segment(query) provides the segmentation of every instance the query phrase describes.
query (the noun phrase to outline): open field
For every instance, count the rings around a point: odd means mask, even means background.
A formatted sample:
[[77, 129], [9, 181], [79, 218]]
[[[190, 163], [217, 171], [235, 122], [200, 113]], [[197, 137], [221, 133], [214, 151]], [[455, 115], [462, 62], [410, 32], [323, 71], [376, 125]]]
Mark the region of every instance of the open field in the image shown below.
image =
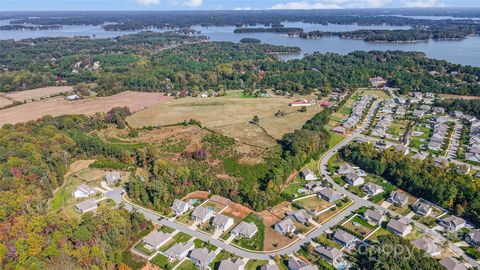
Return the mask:
[[295, 201], [295, 204], [307, 210], [309, 210], [315, 213], [318, 213], [332, 206], [333, 204], [322, 199], [315, 195], [304, 199], [302, 199]]
[[439, 97], [442, 99], [480, 99], [480, 96], [466, 96], [460, 95], [444, 94], [439, 94]]
[[71, 92], [74, 88], [71, 86], [60, 86], [56, 87], [55, 86], [51, 87], [46, 87], [29, 90], [19, 91], [8, 93], [0, 94], [1, 97], [15, 101], [21, 102], [25, 101], [38, 99], [53, 96], [64, 93]]
[[73, 101], [68, 101], [61, 97], [53, 98], [29, 103], [5, 109], [0, 111], [0, 125], [7, 124], [13, 124], [37, 119], [46, 115], [57, 116], [68, 114], [80, 114], [91, 115], [97, 112], [106, 112], [115, 107], [129, 107], [133, 113], [172, 98], [164, 96], [160, 93], [153, 93], [131, 92], [127, 91], [119, 94], [107, 97], [99, 97]]
[[[296, 99], [284, 97], [274, 96], [269, 98], [252, 98], [230, 97], [202, 98], [193, 98], [189, 97], [180, 99], [171, 100], [144, 110], [133, 115], [127, 118], [128, 123], [133, 127], [153, 126], [175, 124], [185, 120], [194, 119], [199, 121], [206, 127], [233, 137], [243, 142], [248, 143], [262, 147], [267, 147], [275, 144], [275, 138], [279, 138], [284, 134], [299, 128], [303, 125], [305, 121], [321, 110], [318, 106], [309, 107], [305, 113], [301, 113], [298, 108], [288, 106], [288, 103]], [[256, 114], [260, 119], [259, 126], [249, 123]], [[278, 110], [285, 111], [285, 117], [277, 117], [274, 115]]]

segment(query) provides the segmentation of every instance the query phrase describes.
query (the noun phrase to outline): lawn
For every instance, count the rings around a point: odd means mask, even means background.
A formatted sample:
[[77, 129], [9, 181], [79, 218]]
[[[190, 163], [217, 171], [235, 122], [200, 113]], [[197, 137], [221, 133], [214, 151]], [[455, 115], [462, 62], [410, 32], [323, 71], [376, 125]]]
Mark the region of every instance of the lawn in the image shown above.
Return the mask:
[[183, 243], [188, 241], [193, 237], [189, 235], [182, 232], [179, 232], [168, 242], [166, 244], [159, 248], [160, 251], [164, 252], [174, 245], [176, 243]]
[[165, 270], [172, 269], [178, 264], [178, 261], [175, 261], [171, 263], [169, 262], [167, 257], [161, 254], [158, 254], [153, 258], [149, 261], [156, 265]]
[[187, 225], [190, 225], [194, 223], [194, 221], [190, 218], [190, 214], [194, 211], [192, 210], [189, 211], [182, 215], [177, 218], [177, 221]]
[[353, 201], [349, 198], [346, 197], [347, 200], [348, 198], [348, 201], [346, 202], [342, 201], [346, 198], [343, 199], [336, 202], [336, 207], [329, 210], [317, 216], [316, 219], [318, 223], [322, 224], [326, 222], [348, 207], [353, 204]]
[[218, 248], [217, 247], [209, 243], [203, 241], [199, 239], [196, 239], [194, 240], [195, 248], [206, 248], [210, 251], [214, 251]]
[[369, 241], [376, 242], [378, 238], [378, 237], [386, 235], [392, 235], [392, 233], [384, 228], [382, 227], [381, 227], [372, 235], [368, 238]]
[[139, 252], [143, 254], [148, 256], [153, 254], [154, 252], [154, 250], [151, 251], [147, 249], [144, 247], [144, 243], [141, 241], [136, 245], [135, 245], [134, 249]]
[[312, 211], [313, 212], [317, 212], [317, 213], [332, 206], [333, 204], [322, 199], [317, 196], [313, 196], [306, 198], [295, 201], [294, 204], [299, 206], [301, 208]]
[[237, 245], [246, 249], [259, 251], [263, 250], [264, 239], [265, 231], [265, 226], [263, 222], [262, 218], [254, 214], [249, 214], [243, 221], [249, 223], [247, 222], [252, 222], [257, 226], [258, 230], [256, 234], [251, 239], [243, 238], [235, 239], [231, 242]]
[[297, 175], [291, 183], [287, 186], [286, 186], [282, 192], [288, 198], [296, 198], [304, 195], [297, 191], [303, 188], [307, 181], [303, 180], [300, 176]]
[[391, 98], [386, 91], [380, 90], [365, 89], [362, 94], [365, 95], [374, 95], [381, 99], [389, 99]]
[[338, 243], [337, 242], [332, 240], [328, 238], [326, 234], [323, 234], [318, 237], [314, 239], [313, 240], [318, 243], [325, 246], [330, 247], [334, 247], [340, 249], [343, 247]]
[[259, 270], [261, 266], [262, 266], [268, 263], [268, 261], [262, 260], [249, 260], [245, 266], [244, 269], [247, 270]]
[[354, 216], [354, 217], [347, 222], [342, 225], [342, 227], [346, 228], [348, 232], [349, 231], [355, 232], [356, 234], [361, 235], [363, 239], [368, 235], [375, 230], [376, 227], [371, 225], [367, 222], [357, 215]]
[[173, 233], [176, 230], [170, 227], [166, 226], [162, 225], [164, 226], [159, 227], [158, 230], [160, 232], [161, 232], [169, 234]]
[[465, 252], [465, 254], [472, 258], [476, 260], [480, 260], [480, 252], [477, 248], [468, 246], [469, 247], [462, 247], [462, 248]]
[[176, 270], [198, 270], [198, 268], [194, 266], [194, 265], [191, 260], [186, 259], [188, 260], [184, 260], [181, 264], [177, 266]]
[[222, 260], [238, 258], [236, 256], [232, 254], [227, 252], [227, 251], [222, 250], [212, 262], [210, 265], [209, 265], [211, 269], [218, 269], [219, 265]]

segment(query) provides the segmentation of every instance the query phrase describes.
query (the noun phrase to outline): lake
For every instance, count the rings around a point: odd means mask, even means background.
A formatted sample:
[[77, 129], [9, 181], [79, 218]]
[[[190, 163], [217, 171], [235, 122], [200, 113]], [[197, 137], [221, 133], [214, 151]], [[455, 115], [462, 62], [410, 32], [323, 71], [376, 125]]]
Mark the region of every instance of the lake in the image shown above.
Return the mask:
[[[285, 60], [300, 58], [305, 54], [310, 54], [316, 51], [323, 53], [330, 52], [344, 54], [359, 50], [365, 51], [378, 50], [382, 51], [391, 50], [416, 51], [424, 52], [428, 57], [438, 59], [446, 60], [453, 63], [476, 66], [480, 66], [480, 36], [472, 36], [463, 40], [455, 41], [441, 41], [429, 40], [428, 42], [410, 43], [390, 43], [366, 42], [362, 40], [344, 39], [337, 37], [328, 37], [317, 39], [287, 38], [275, 33], [245, 33], [237, 34], [233, 33], [235, 26], [209, 27], [194, 26], [193, 28], [202, 32], [202, 34], [207, 36], [213, 41], [226, 41], [237, 42], [246, 37], [259, 39], [264, 43], [268, 43], [276, 45], [297, 46], [301, 48], [301, 53], [297, 54], [282, 55], [281, 58]], [[119, 32], [105, 31], [101, 26], [81, 25], [75, 25], [73, 26], [65, 26], [59, 30], [25, 31], [0, 31], [0, 39], [13, 39], [17, 40], [27, 38], [45, 37], [72, 36], [80, 35], [98, 38], [105, 38], [134, 33], [138, 31], [123, 31]], [[315, 30], [324, 31], [333, 31], [337, 32], [346, 31], [352, 31], [360, 29], [386, 29], [390, 30], [399, 29], [408, 29], [408, 26], [392, 26], [388, 25], [360, 26], [356, 24], [344, 25], [329, 24], [327, 25], [313, 24], [298, 22], [284, 22], [285, 27], [302, 27], [306, 32]], [[0, 24], [7, 24], [9, 21], [2, 20]], [[155, 31], [162, 32], [167, 30], [151, 29]]]

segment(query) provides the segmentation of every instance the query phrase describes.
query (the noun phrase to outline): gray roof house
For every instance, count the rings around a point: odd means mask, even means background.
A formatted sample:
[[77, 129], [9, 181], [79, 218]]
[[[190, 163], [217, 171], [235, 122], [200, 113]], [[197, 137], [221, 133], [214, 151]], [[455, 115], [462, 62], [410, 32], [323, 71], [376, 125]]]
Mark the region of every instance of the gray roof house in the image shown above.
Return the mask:
[[351, 234], [346, 232], [343, 230], [340, 229], [336, 231], [333, 236], [333, 239], [338, 242], [344, 246], [348, 247], [357, 240], [357, 238]]
[[201, 206], [197, 207], [196, 207], [191, 214], [191, 217], [195, 222], [202, 223], [206, 222], [211, 219], [214, 215], [214, 211], [205, 207]]
[[364, 178], [361, 177], [356, 174], [357, 173], [351, 172], [353, 173], [348, 174], [345, 179], [348, 184], [352, 186], [357, 186], [361, 185], [365, 182]]
[[379, 225], [385, 220], [385, 216], [379, 211], [375, 210], [367, 209], [364, 214], [364, 219], [370, 224], [375, 226]]
[[82, 185], [77, 186], [73, 192], [72, 191], [72, 196], [76, 198], [83, 198], [88, 197], [98, 192], [97, 191], [97, 190], [85, 184], [80, 184]]
[[434, 257], [441, 255], [442, 250], [438, 245], [434, 243], [432, 239], [424, 237], [425, 238], [422, 238], [416, 239], [411, 242], [413, 246], [414, 246], [424, 251], [431, 256]]
[[304, 209], [299, 209], [299, 210], [288, 213], [288, 216], [293, 219], [300, 223], [305, 225], [306, 224], [312, 221], [312, 216]]
[[218, 270], [240, 270], [244, 269], [244, 267], [245, 263], [240, 259], [238, 259], [232, 260], [228, 259], [226, 260], [222, 260], [219, 265]]
[[347, 175], [351, 173], [355, 172], [353, 167], [350, 164], [344, 163], [340, 165], [338, 170], [337, 171], [338, 174], [343, 175]]
[[409, 199], [407, 194], [402, 192], [396, 191], [392, 191], [388, 200], [397, 206], [405, 206], [408, 202]]
[[118, 171], [110, 171], [105, 174], [104, 178], [108, 186], [109, 185], [113, 185], [117, 183], [120, 179], [120, 172]]
[[478, 229], [471, 232], [465, 236], [465, 241], [471, 245], [474, 246], [480, 246], [480, 229], [479, 231]]
[[324, 189], [324, 184], [320, 181], [313, 181], [306, 183], [304, 187], [306, 188], [305, 189], [309, 190], [315, 193], [319, 192], [320, 190]]
[[302, 260], [294, 256], [291, 256], [287, 263], [288, 267], [289, 270], [318, 270], [318, 267], [309, 263], [309, 262]]
[[319, 196], [323, 199], [329, 202], [334, 202], [342, 198], [342, 194], [330, 188], [325, 188], [319, 192]]
[[194, 248], [194, 243], [191, 241], [183, 243], [177, 243], [164, 252], [164, 253], [168, 258], [171, 262], [172, 261], [178, 260], [178, 261], [182, 260], [187, 257], [188, 253]]
[[371, 196], [374, 196], [383, 192], [384, 192], [384, 188], [374, 183], [370, 182], [369, 182], [362, 187], [362, 191], [363, 191], [367, 194]]
[[201, 270], [205, 270], [210, 269], [209, 265], [216, 257], [216, 255], [214, 251], [210, 251], [206, 248], [202, 248], [200, 249], [196, 248], [191, 251], [189, 257], [193, 264]]
[[293, 234], [297, 229], [295, 225], [292, 220], [288, 217], [285, 218], [274, 225], [274, 227], [275, 231], [276, 231], [283, 235]]
[[412, 230], [413, 229], [411, 225], [407, 223], [409, 222], [408, 221], [404, 219], [397, 220], [392, 218], [388, 223], [387, 225], [387, 229], [396, 234], [400, 236], [404, 237], [409, 234]]
[[300, 173], [303, 179], [307, 180], [308, 181], [313, 181], [318, 179], [314, 172], [307, 168], [303, 168]]
[[177, 199], [175, 199], [173, 203], [171, 208], [172, 210], [175, 214], [177, 216], [181, 215], [193, 208], [193, 205], [188, 202], [185, 202], [181, 200]]
[[145, 248], [151, 251], [157, 249], [164, 244], [169, 241], [172, 237], [170, 234], [163, 233], [156, 230], [152, 230], [149, 234], [142, 238], [143, 243]]
[[219, 215], [215, 216], [212, 222], [212, 225], [214, 225], [216, 230], [223, 231], [223, 232], [227, 231], [230, 227], [234, 225], [234, 219], [230, 217], [221, 214], [217, 214]]
[[95, 211], [97, 208], [97, 204], [95, 200], [95, 199], [92, 198], [75, 204], [75, 208], [81, 213], [87, 213], [85, 212]]
[[455, 231], [459, 230], [466, 226], [466, 222], [464, 219], [454, 216], [450, 216], [439, 220], [439, 224], [443, 227], [448, 230]]
[[418, 214], [423, 216], [427, 216], [431, 215], [432, 210], [431, 206], [427, 203], [422, 201], [423, 200], [419, 200], [413, 204], [412, 207], [414, 211]]
[[279, 268], [275, 262], [274, 261], [270, 261], [266, 264], [261, 266], [260, 269], [261, 270], [279, 270]]
[[257, 233], [258, 229], [256, 225], [252, 222], [249, 223], [242, 221], [236, 227], [231, 230], [231, 234], [235, 236], [235, 237], [239, 236], [244, 237], [249, 239], [251, 238]]
[[315, 252], [316, 252], [329, 263], [335, 266], [336, 265], [337, 265], [339, 261], [342, 257], [343, 253], [338, 249], [334, 247], [330, 247], [318, 246], [315, 248]]
[[439, 261], [440, 264], [448, 270], [467, 270], [466, 266], [459, 261], [455, 258], [451, 257], [446, 257]]

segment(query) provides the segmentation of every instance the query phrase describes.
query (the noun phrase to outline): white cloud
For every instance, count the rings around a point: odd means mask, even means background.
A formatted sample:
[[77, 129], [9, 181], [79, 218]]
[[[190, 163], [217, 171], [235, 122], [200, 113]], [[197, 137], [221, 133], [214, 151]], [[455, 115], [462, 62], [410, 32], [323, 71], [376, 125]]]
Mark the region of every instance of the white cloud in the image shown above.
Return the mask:
[[186, 1], [182, 4], [184, 5], [191, 8], [195, 8], [201, 6], [203, 4], [203, 0], [189, 0], [187, 1]]
[[316, 1], [305, 1], [289, 2], [275, 5], [270, 8], [273, 9], [329, 9], [352, 8], [376, 8], [381, 7], [385, 5], [392, 0], [318, 0]]
[[160, 0], [136, 0], [137, 3], [143, 5], [147, 6], [151, 5], [155, 5], [160, 3]]
[[418, 0], [416, 1], [403, 1], [402, 4], [404, 7], [413, 8], [419, 8], [438, 7], [445, 7], [445, 4], [442, 3], [437, 0]]

